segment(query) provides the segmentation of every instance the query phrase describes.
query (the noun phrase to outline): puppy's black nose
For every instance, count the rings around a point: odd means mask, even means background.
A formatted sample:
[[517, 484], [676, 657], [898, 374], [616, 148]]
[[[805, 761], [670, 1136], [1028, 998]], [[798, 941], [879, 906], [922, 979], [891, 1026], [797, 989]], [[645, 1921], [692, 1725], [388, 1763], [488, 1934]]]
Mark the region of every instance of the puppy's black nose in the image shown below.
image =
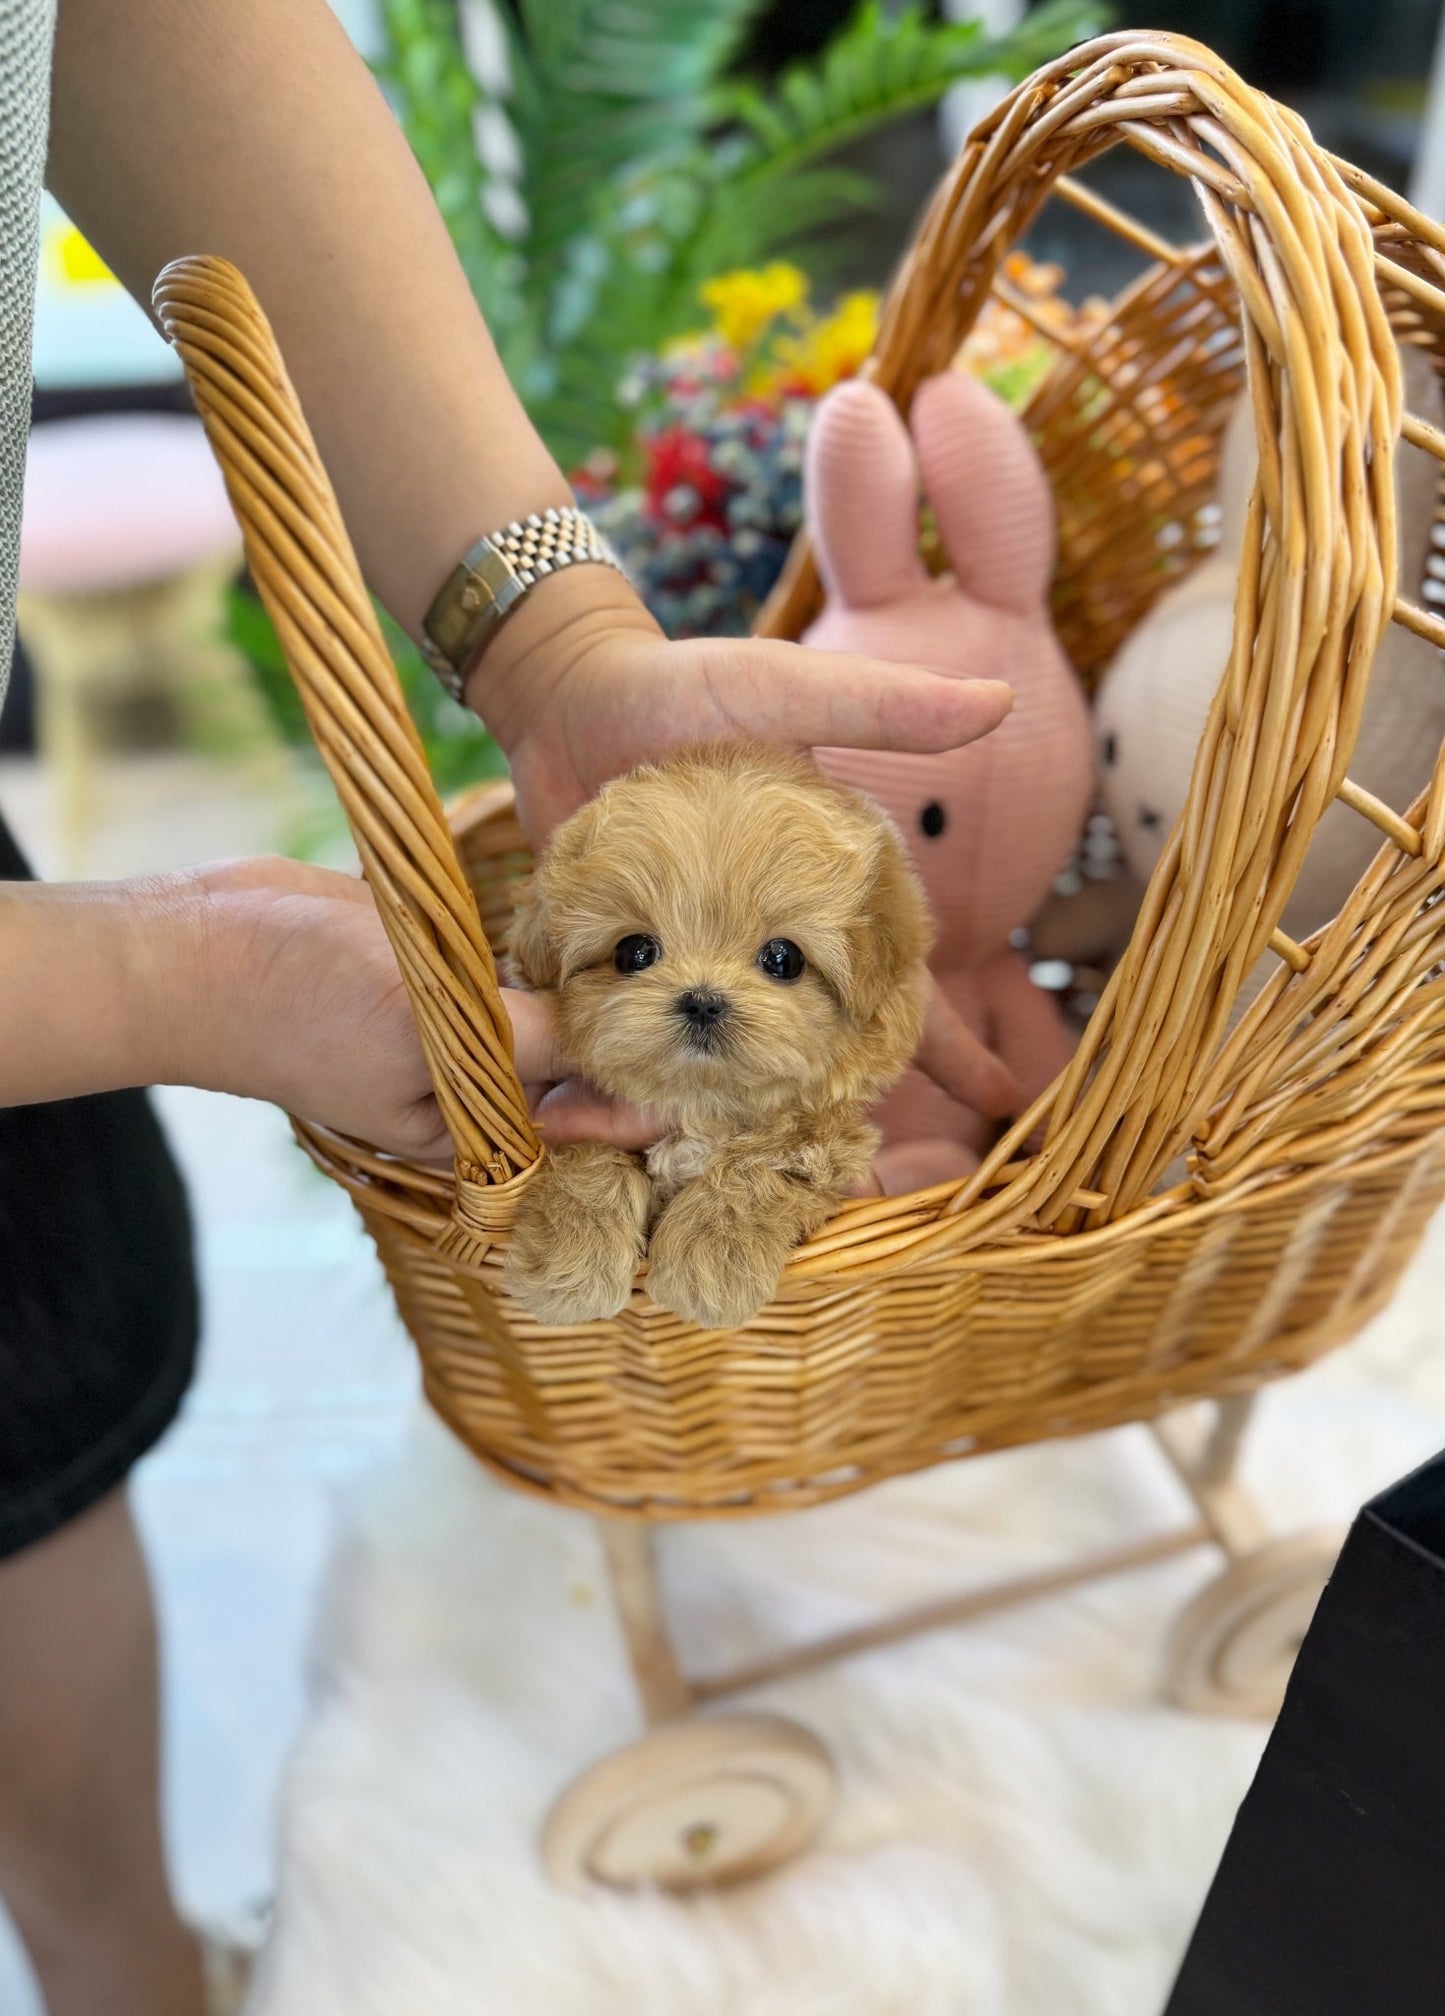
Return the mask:
[[712, 1034], [719, 1030], [727, 1016], [729, 1005], [726, 997], [709, 991], [690, 990], [681, 994], [676, 1001], [676, 1011], [693, 1031], [703, 1034]]

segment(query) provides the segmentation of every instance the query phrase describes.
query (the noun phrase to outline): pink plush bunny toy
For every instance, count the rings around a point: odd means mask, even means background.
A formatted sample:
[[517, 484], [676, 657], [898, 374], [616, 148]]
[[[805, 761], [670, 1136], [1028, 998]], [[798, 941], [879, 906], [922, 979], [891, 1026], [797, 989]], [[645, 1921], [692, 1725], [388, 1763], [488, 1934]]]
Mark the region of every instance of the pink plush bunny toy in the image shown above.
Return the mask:
[[[1001, 727], [975, 745], [936, 757], [842, 750], [818, 752], [830, 773], [879, 800], [901, 827], [928, 893], [940, 931], [933, 968], [952, 1005], [1009, 1067], [1030, 1102], [1066, 1064], [1074, 1044], [1055, 1001], [1035, 987], [1009, 937], [1039, 909], [1076, 844], [1094, 786], [1091, 728], [1085, 698], [1050, 628], [1046, 599], [1056, 548], [1052, 504], [1045, 475], [1019, 423], [989, 391], [960, 370], [922, 384], [912, 407], [912, 437], [885, 393], [860, 380], [837, 387], [821, 405], [809, 442], [805, 499], [828, 606], [803, 640], [817, 646], [928, 666], [958, 677], [1002, 677], [1015, 689], [1015, 708]], [[878, 1114], [887, 1142], [877, 1165], [886, 1189], [897, 1192], [972, 1173], [989, 1126], [914, 1070], [889, 1097]], [[919, 556], [920, 475], [954, 574], [931, 580]]]

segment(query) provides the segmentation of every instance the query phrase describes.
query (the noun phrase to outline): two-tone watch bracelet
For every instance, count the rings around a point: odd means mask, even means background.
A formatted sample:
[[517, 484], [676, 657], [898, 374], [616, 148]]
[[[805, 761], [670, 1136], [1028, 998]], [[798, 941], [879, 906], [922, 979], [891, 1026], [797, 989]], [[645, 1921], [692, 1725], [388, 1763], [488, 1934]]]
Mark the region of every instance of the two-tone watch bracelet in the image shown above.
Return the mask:
[[582, 513], [571, 507], [551, 508], [513, 522], [476, 542], [444, 584], [424, 617], [422, 650], [430, 666], [453, 699], [461, 701], [466, 678], [496, 631], [538, 581], [561, 569], [583, 563], [599, 563], [624, 571], [609, 544]]

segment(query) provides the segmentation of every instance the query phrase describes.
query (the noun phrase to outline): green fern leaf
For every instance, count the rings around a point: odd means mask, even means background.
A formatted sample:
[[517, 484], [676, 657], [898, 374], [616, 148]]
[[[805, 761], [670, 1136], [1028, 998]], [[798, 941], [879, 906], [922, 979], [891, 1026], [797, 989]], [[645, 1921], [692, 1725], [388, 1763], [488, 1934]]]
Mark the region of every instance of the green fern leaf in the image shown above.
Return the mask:
[[527, 58], [538, 88], [531, 115], [519, 107], [519, 132], [527, 165], [525, 196], [532, 223], [529, 244], [536, 282], [545, 292], [572, 236], [589, 227], [595, 204], [611, 180], [646, 158], [663, 159], [697, 143], [706, 127], [713, 94], [766, 0], [518, 0]]
[[504, 362], [515, 377], [524, 376], [537, 347], [536, 317], [531, 310], [518, 248], [491, 223], [486, 210], [487, 174], [476, 152], [472, 125], [483, 95], [467, 65], [459, 38], [455, 10], [446, 0], [380, 0], [388, 50], [376, 70], [395, 107], [408, 140], [430, 184], [474, 294], [482, 306]]
[[[745, 134], [747, 143], [718, 181], [717, 200], [759, 227], [791, 207], [798, 177], [813, 164], [887, 122], [937, 102], [951, 85], [968, 76], [1022, 73], [1099, 26], [1105, 10], [1093, 0], [1046, 0], [1014, 35], [988, 40], [977, 22], [935, 23], [915, 1], [896, 14], [885, 14], [875, 0], [867, 0], [819, 57], [791, 65], [771, 92], [745, 80], [728, 85], [714, 99], [714, 116]], [[856, 191], [841, 191], [836, 207], [823, 200], [826, 185], [811, 185], [807, 229], [838, 221], [857, 200]]]

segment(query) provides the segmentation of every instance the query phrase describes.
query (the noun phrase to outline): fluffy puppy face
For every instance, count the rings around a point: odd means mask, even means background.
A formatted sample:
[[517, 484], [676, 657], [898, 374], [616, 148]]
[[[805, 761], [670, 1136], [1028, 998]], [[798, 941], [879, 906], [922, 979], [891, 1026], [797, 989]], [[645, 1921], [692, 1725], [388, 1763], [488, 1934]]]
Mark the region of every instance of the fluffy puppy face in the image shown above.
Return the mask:
[[559, 830], [519, 900], [509, 952], [520, 983], [556, 993], [560, 1039], [566, 1055], [606, 1092], [698, 1127], [709, 1119], [876, 1096], [905, 1068], [918, 1038], [931, 928], [921, 892], [895, 828], [870, 802], [836, 785], [806, 760], [747, 742], [690, 750], [613, 782]]

